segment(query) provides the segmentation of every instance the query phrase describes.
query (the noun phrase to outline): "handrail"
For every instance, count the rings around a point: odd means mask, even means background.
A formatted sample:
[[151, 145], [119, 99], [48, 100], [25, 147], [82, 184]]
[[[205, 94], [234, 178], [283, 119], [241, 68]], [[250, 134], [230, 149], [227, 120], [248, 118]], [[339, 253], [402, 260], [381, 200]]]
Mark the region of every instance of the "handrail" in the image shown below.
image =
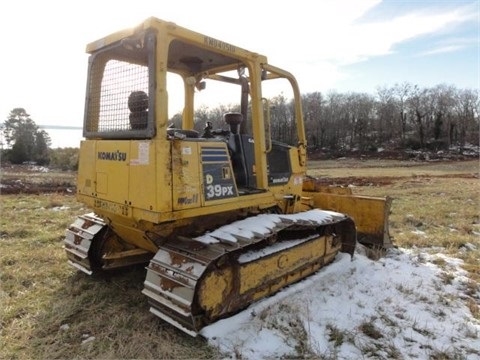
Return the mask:
[[267, 143], [266, 153], [269, 153], [272, 149], [271, 127], [270, 107], [268, 99], [264, 98], [262, 98], [262, 103], [264, 103], [264, 116], [265, 122], [266, 128], [267, 126], [266, 132], [268, 132], [268, 138], [266, 135], [266, 139], [265, 139], [268, 144]]

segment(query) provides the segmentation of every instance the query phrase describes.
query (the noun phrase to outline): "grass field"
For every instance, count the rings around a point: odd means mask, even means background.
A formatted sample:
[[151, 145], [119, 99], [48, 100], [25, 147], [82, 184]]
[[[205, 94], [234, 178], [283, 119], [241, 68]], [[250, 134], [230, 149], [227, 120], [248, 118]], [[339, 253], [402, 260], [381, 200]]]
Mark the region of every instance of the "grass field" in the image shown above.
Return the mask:
[[[223, 355], [200, 338], [191, 338], [150, 314], [145, 296], [141, 294], [145, 272], [141, 266], [107, 276], [90, 278], [67, 265], [62, 242], [65, 230], [76, 216], [90, 211], [75, 201], [73, 196], [62, 193], [1, 195], [0, 260], [0, 359], [100, 358], [104, 359], [135, 358], [217, 358]], [[354, 193], [363, 195], [390, 196], [394, 199], [390, 219], [390, 233], [398, 247], [422, 247], [434, 252], [443, 252], [462, 259], [471, 279], [469, 287], [472, 294], [478, 292], [480, 281], [480, 207], [479, 161], [436, 163], [419, 163], [391, 161], [362, 161], [346, 160], [314, 162], [309, 164], [310, 175], [341, 183], [347, 180], [362, 179], [354, 189]], [[466, 297], [472, 316], [480, 319], [480, 299]], [[34, 174], [24, 176], [21, 181], [36, 181]], [[12, 182], [15, 176], [10, 174]]]

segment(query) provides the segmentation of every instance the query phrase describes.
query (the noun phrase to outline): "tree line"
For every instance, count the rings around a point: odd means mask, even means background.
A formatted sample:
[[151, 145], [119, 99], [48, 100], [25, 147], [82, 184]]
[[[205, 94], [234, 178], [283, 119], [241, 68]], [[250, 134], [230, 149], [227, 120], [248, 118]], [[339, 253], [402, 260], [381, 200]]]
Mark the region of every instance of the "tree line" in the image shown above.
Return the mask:
[[26, 163], [59, 168], [63, 170], [76, 170], [78, 166], [78, 149], [74, 148], [51, 149], [51, 139], [48, 133], [37, 125], [24, 108], [15, 108], [10, 113], [8, 117], [1, 126], [3, 140], [2, 144], [1, 159], [3, 163], [8, 162], [15, 164], [22, 164]]
[[479, 145], [479, 95], [477, 90], [463, 89], [443, 84], [428, 88], [403, 82], [390, 87], [378, 87], [375, 95], [354, 92], [344, 94], [333, 92], [324, 95], [318, 92], [303, 95], [303, 108], [309, 143], [314, 149], [351, 150], [367, 151], [381, 147], [387, 147], [440, 150], [447, 149], [454, 145], [463, 146], [468, 143]]
[[[378, 87], [375, 94], [354, 92], [342, 93], [333, 91], [328, 93], [314, 92], [301, 95], [306, 133], [310, 150], [323, 149], [334, 151], [352, 150], [365, 151], [375, 150], [381, 147], [401, 149], [430, 149], [434, 150], [447, 149], [453, 145], [462, 146], [466, 144], [479, 145], [479, 90], [459, 89], [454, 86], [442, 84], [429, 88], [424, 88], [408, 83]], [[280, 95], [270, 100], [270, 130], [274, 139], [290, 144], [296, 144], [296, 125], [293, 100]], [[199, 131], [208, 120], [218, 127], [223, 127], [221, 114], [230, 111], [239, 111], [238, 106], [212, 108], [202, 108], [195, 112], [196, 122], [195, 129]], [[181, 113], [173, 119], [175, 124], [181, 122]]]
[[9, 116], [2, 126], [3, 137], [5, 144], [7, 149], [3, 151], [2, 158], [3, 158], [15, 164], [20, 164], [26, 162], [33, 162], [40, 165], [47, 165], [49, 162], [49, 151], [51, 144], [51, 140], [48, 134], [45, 130], [40, 129], [30, 117], [24, 108], [15, 108], [10, 112]]
[[390, 87], [378, 87], [375, 95], [353, 92], [344, 94], [333, 92], [324, 95], [318, 92], [303, 95], [303, 106], [306, 130], [309, 135], [309, 144], [314, 148], [326, 148], [331, 150], [354, 149], [365, 151], [383, 147], [387, 147], [440, 150], [447, 149], [454, 145], [463, 146], [467, 144], [479, 145], [479, 90], [459, 89], [454, 86], [443, 84], [428, 88], [404, 82]]
[[[479, 121], [480, 105], [478, 89], [460, 89], [452, 85], [441, 84], [430, 88], [406, 83], [389, 86], [378, 87], [375, 94], [354, 92], [340, 93], [333, 91], [327, 93], [315, 92], [302, 95], [302, 101], [306, 133], [310, 152], [321, 149], [331, 151], [357, 150], [362, 152], [375, 150], [379, 148], [414, 149], [429, 149], [433, 150], [448, 149], [453, 145], [462, 147], [468, 144], [479, 146]], [[2, 132], [6, 147], [2, 152], [2, 161], [6, 160], [15, 163], [34, 162], [40, 165], [52, 165], [65, 169], [75, 169], [78, 161], [78, 149], [50, 149], [51, 141], [47, 132], [39, 128], [23, 108], [14, 108], [3, 124]], [[296, 125], [293, 100], [280, 95], [269, 100], [270, 108], [270, 130], [273, 139], [292, 145], [296, 144]], [[237, 105], [222, 106], [214, 108], [201, 107], [195, 111], [195, 129], [201, 131], [207, 122], [212, 122], [215, 127], [224, 127], [221, 116], [226, 112], [239, 110]], [[182, 114], [176, 114], [170, 122], [180, 127]]]

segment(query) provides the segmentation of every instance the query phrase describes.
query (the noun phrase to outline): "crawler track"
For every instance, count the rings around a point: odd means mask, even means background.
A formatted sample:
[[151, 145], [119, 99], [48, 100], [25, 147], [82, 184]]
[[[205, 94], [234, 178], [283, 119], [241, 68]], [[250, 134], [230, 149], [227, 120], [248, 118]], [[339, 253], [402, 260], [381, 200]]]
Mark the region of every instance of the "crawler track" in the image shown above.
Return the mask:
[[[140, 260], [150, 259], [143, 292], [148, 298], [152, 313], [192, 336], [196, 336], [202, 327], [221, 318], [229, 316], [245, 308], [250, 304], [308, 276], [333, 260], [339, 250], [353, 254], [356, 241], [356, 230], [353, 221], [343, 214], [316, 209], [291, 215], [273, 214], [263, 214], [237, 221], [198, 237], [174, 237], [162, 244], [154, 256], [140, 249]], [[108, 227], [103, 220], [91, 213], [79, 216], [67, 231], [64, 244], [69, 264], [90, 275], [97, 270], [108, 269], [107, 261], [102, 266], [102, 260], [113, 256], [108, 252], [99, 257], [98, 248], [108, 233]]]
[[201, 328], [207, 324], [237, 312], [255, 301], [272, 294], [287, 285], [302, 279], [332, 261], [339, 249], [353, 254], [355, 243], [355, 227], [351, 219], [341, 214], [316, 210], [292, 215], [281, 215], [265, 214], [232, 223], [203, 236], [194, 238], [179, 238], [168, 242], [160, 248], [149, 264], [143, 292], [149, 299], [151, 312], [194, 337]]

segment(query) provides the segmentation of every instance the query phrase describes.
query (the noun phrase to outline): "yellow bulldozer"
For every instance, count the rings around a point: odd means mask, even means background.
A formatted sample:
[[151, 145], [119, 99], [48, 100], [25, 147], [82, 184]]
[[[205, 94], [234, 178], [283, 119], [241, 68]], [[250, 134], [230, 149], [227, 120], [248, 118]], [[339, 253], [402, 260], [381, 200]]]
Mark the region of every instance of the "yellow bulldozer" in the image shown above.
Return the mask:
[[[391, 247], [388, 229], [390, 199], [354, 196], [348, 188], [323, 187], [317, 180], [307, 176], [307, 147], [299, 87], [292, 74], [268, 63], [265, 56], [156, 18], [149, 18], [136, 27], [114, 33], [87, 45], [89, 57], [83, 135], [80, 149], [76, 197], [93, 211], [78, 217], [67, 229], [64, 244], [69, 264], [88, 274], [144, 263], [148, 264], [143, 292], [147, 297], [152, 313], [194, 337], [206, 325], [244, 309], [250, 304], [310, 275], [333, 260], [340, 250], [353, 254], [357, 241], [377, 247]], [[277, 95], [291, 96], [288, 121], [294, 131], [292, 145], [278, 140], [278, 110], [270, 102]], [[204, 120], [205, 101], [222, 101], [228, 97], [230, 102], [215, 122]]]

